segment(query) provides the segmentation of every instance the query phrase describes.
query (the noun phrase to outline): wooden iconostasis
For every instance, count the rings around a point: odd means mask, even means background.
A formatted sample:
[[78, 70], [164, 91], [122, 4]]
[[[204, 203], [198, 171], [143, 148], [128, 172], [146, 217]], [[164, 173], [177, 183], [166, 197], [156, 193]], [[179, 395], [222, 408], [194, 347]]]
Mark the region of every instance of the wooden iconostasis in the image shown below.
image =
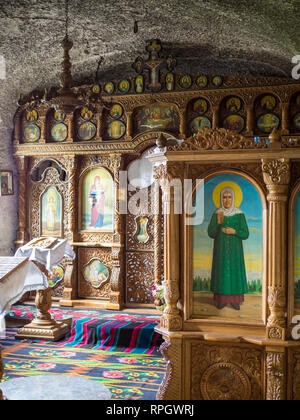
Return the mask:
[[[176, 63], [160, 58], [159, 43], [148, 45], [149, 61], [138, 58], [135, 64], [136, 76], [125, 80], [114, 80], [73, 88], [75, 93], [86, 100], [86, 105], [69, 114], [58, 112], [51, 105], [51, 100], [57, 93], [54, 87], [45, 93], [35, 91], [21, 99], [15, 118], [14, 153], [17, 165], [19, 188], [19, 221], [16, 246], [21, 246], [34, 237], [47, 236], [67, 238], [75, 249], [77, 258], [72, 271], [70, 260], [54, 268], [50, 281], [54, 296], [64, 305], [71, 305], [76, 300], [109, 308], [119, 309], [125, 305], [138, 305], [153, 306], [152, 288], [163, 281], [163, 217], [160, 212], [151, 212], [151, 194], [148, 194], [149, 206], [137, 208], [136, 197], [150, 191], [151, 186], [140, 189], [123, 180], [121, 174], [143, 159], [162, 135], [170, 142], [191, 138], [207, 130], [222, 128], [241, 135], [259, 150], [268, 144], [270, 134], [275, 127], [281, 131], [284, 148], [298, 144], [300, 139], [300, 87], [295, 80], [278, 78], [250, 78], [239, 76], [210, 76], [199, 74], [180, 74], [174, 71]], [[136, 210], [125, 215], [118, 206], [119, 200], [127, 201]], [[161, 66], [150, 73], [151, 53], [160, 59]], [[156, 193], [155, 206], [159, 208], [160, 193]]]

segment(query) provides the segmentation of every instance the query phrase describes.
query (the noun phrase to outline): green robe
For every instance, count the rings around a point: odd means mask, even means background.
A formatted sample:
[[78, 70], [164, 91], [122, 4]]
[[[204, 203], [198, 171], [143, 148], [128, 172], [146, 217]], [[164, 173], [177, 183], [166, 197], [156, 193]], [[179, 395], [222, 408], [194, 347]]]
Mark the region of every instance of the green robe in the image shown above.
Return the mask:
[[[243, 247], [242, 240], [246, 240], [249, 236], [249, 232], [246, 220], [243, 213], [236, 214], [232, 216], [225, 217], [222, 225], [217, 223], [217, 213], [214, 213], [210, 222], [208, 229], [208, 233], [209, 237], [214, 239], [214, 245], [212, 269], [211, 282], [211, 291], [216, 294], [229, 295], [242, 295], [248, 292]], [[237, 232], [233, 235], [225, 234], [221, 228], [234, 228]]]

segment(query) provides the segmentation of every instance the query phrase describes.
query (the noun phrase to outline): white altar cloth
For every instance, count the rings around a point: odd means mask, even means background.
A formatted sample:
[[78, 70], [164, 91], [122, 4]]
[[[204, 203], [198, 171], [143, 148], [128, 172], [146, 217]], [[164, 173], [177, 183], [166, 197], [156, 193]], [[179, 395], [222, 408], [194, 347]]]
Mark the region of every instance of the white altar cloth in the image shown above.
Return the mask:
[[[5, 338], [5, 314], [9, 312], [10, 307], [20, 299], [25, 293], [30, 291], [47, 289], [49, 285], [47, 277], [42, 273], [34, 263], [30, 261], [26, 261], [23, 265], [19, 267], [14, 271], [2, 280], [0, 282], [0, 338]], [[15, 257], [0, 257], [0, 262], [2, 258], [5, 262], [9, 259], [15, 259]]]
[[36, 261], [45, 266], [48, 271], [51, 271], [52, 267], [60, 263], [64, 256], [65, 256], [71, 259], [75, 259], [75, 253], [70, 245], [67, 240], [60, 240], [52, 247], [54, 248], [47, 249], [39, 247], [31, 247], [29, 243], [18, 249], [15, 256], [20, 257], [27, 257], [31, 261]]

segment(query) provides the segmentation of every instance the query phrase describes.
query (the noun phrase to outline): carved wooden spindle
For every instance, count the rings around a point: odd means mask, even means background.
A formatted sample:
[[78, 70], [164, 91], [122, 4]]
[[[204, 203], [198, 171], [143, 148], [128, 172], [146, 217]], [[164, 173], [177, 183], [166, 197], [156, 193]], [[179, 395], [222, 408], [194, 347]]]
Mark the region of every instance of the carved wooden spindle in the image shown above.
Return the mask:
[[283, 103], [281, 104], [282, 108], [282, 134], [284, 135], [288, 135], [289, 133], [290, 126], [289, 115], [289, 102], [285, 103]]
[[71, 143], [73, 142], [73, 137], [72, 133], [73, 127], [73, 114], [71, 113], [66, 115], [65, 124], [66, 124], [68, 129], [68, 133], [67, 137], [66, 142]]
[[182, 138], [186, 138], [186, 112], [185, 107], [184, 109], [180, 109], [180, 114], [179, 112], [180, 118], [180, 137]]
[[212, 106], [213, 117], [212, 122], [212, 127], [213, 129], [217, 129], [219, 126], [219, 107], [217, 106]]
[[248, 104], [247, 106], [246, 104], [247, 120], [247, 125], [246, 132], [247, 130], [247, 135], [253, 135], [254, 129], [254, 115], [253, 106], [252, 104]]
[[97, 110], [96, 116], [97, 122], [97, 134], [96, 136], [98, 141], [102, 141], [103, 140], [102, 135], [102, 123], [101, 125], [103, 114], [103, 108], [101, 107], [100, 106]]
[[47, 140], [46, 137], [47, 137], [46, 130], [46, 119], [45, 110], [42, 114], [40, 111], [39, 120], [39, 125], [41, 132], [40, 136], [39, 143], [45, 144]]
[[132, 139], [133, 129], [132, 117], [133, 113], [132, 111], [127, 111], [126, 114], [126, 138], [127, 140], [131, 140]]

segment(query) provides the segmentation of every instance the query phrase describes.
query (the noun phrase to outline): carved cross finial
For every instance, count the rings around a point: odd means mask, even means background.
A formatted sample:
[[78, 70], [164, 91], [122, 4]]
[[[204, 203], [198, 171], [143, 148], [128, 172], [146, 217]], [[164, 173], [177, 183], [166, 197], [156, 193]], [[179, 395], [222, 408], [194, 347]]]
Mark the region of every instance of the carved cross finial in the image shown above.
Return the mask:
[[146, 47], [146, 50], [149, 54], [149, 59], [145, 61], [142, 57], [138, 57], [133, 65], [133, 67], [138, 74], [142, 73], [144, 70], [150, 72], [150, 82], [148, 86], [149, 89], [155, 92], [160, 91], [161, 87], [160, 78], [160, 69], [167, 69], [168, 71], [172, 71], [176, 64], [176, 60], [170, 56], [166, 59], [160, 57], [160, 53], [162, 49], [161, 41], [157, 39], [150, 41]]

